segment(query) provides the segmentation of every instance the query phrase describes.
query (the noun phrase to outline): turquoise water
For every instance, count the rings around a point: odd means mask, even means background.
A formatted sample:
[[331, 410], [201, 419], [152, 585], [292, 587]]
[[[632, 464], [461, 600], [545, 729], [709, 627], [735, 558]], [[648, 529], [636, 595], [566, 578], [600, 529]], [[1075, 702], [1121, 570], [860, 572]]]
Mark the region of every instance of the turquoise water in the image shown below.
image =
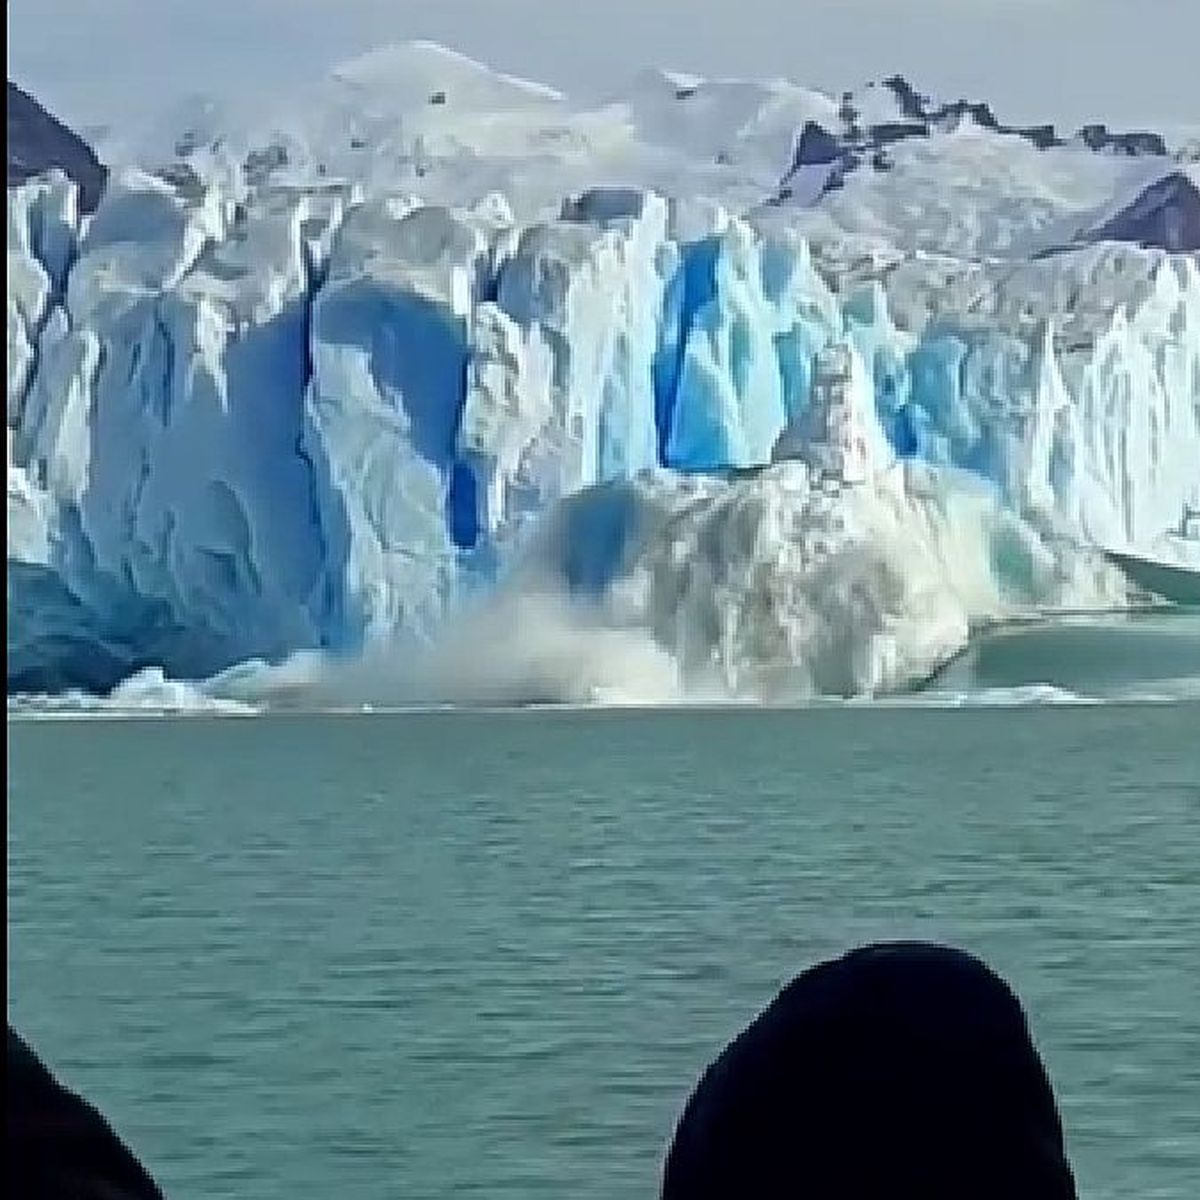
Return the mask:
[[813, 960], [874, 938], [917, 935], [946, 939], [984, 954], [1022, 994], [1061, 1098], [1069, 1144], [1086, 1197], [1193, 1200], [1200, 1192], [1200, 706], [1181, 703], [956, 711], [853, 708], [802, 711], [537, 711], [136, 721], [10, 722], [9, 932], [10, 1015], [53, 1066], [100, 1105], [175, 1197], [651, 1197], [672, 1123], [702, 1065], [789, 977]]
[[1200, 700], [1200, 612], [1177, 611], [1071, 618], [1003, 630], [993, 636], [977, 639], [960, 658], [949, 665], [937, 678], [932, 694], [949, 691], [985, 699], [1010, 690], [1039, 686], [1057, 688], [1063, 695], [1091, 699], [1143, 700], [1171, 698]]

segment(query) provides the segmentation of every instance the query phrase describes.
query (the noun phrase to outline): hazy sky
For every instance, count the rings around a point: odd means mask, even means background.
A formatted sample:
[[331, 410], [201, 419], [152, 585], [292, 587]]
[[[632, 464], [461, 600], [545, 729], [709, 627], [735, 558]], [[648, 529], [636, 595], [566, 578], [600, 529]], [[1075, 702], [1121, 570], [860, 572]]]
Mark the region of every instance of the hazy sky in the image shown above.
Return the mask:
[[779, 76], [836, 91], [898, 70], [935, 95], [991, 99], [1002, 116], [1016, 120], [1053, 119], [1072, 126], [1091, 118], [1122, 125], [1200, 124], [1200, 0], [603, 0], [164, 0], [8, 0], [9, 73], [70, 122], [84, 126], [125, 119], [201, 90], [243, 101], [264, 90], [279, 91], [377, 44], [417, 37], [437, 39], [500, 68], [551, 83], [581, 97], [617, 90], [641, 67], [654, 64], [707, 74]]

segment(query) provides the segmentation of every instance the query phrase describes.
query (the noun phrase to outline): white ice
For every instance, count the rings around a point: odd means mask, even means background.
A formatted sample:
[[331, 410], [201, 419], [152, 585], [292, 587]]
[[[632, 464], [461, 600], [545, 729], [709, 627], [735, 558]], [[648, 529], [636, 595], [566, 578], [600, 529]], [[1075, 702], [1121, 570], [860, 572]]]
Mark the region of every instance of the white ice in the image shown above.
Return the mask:
[[[569, 594], [585, 593], [622, 627], [646, 628], [697, 678], [711, 669], [723, 688], [877, 691], [923, 673], [1009, 604], [1119, 603], [1119, 587], [1093, 563], [1097, 547], [1200, 563], [1186, 514], [1200, 508], [1200, 269], [1195, 256], [1073, 240], [1166, 167], [1067, 147], [1046, 151], [972, 126], [900, 146], [890, 172], [857, 172], [815, 207], [765, 204], [788, 167], [797, 126], [837, 115], [833, 100], [791, 85], [644, 75], [629, 96], [592, 109], [423, 43], [362, 58], [315, 87], [302, 119], [259, 123], [278, 152], [245, 171], [231, 148], [264, 147], [251, 123], [165, 179], [143, 167], [118, 171], [96, 215], [80, 219], [71, 185], [51, 178], [10, 192], [8, 318], [9, 683], [21, 689], [109, 688], [143, 667], [198, 679], [254, 657], [277, 662], [304, 648], [351, 655], [399, 639], [437, 641], [455, 615], [518, 577], [568, 515], [582, 530], [552, 566]], [[871, 445], [861, 464], [821, 459], [811, 416], [834, 359], [842, 363]]]

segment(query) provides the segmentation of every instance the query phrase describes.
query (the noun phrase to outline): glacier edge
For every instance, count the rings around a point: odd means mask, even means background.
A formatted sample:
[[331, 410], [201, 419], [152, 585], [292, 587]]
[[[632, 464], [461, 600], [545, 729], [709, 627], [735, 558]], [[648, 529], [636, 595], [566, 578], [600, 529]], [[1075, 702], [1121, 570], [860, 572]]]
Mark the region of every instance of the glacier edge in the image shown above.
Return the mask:
[[[499, 196], [452, 209], [401, 196], [365, 197], [353, 187], [188, 190], [133, 171], [115, 179], [94, 217], [81, 220], [70, 183], [35, 181], [9, 194], [9, 688], [109, 688], [143, 666], [198, 679], [254, 657], [277, 661], [300, 649], [354, 652], [383, 640], [432, 638], [463, 599], [499, 587], [545, 549], [545, 514], [593, 509], [595, 556], [579, 571], [559, 555], [565, 584], [607, 596], [624, 621], [644, 624], [689, 662], [716, 651], [724, 686], [762, 674], [771, 655], [721, 627], [758, 603], [747, 579], [766, 570], [768, 593], [809, 585], [825, 551], [796, 558], [786, 508], [862, 529], [858, 545], [907, 530], [937, 562], [945, 531], [929, 531], [930, 493], [987, 491], [987, 521], [1050, 573], [1020, 600], [1033, 606], [1067, 602], [1060, 545], [1128, 549], [1200, 564], [1191, 541], [1169, 536], [1200, 503], [1200, 268], [1192, 258], [1106, 245], [1023, 265], [992, 280], [988, 311], [944, 311], [902, 329], [892, 311], [903, 277], [835, 293], [816, 269], [805, 238], [712, 208], [703, 214], [644, 189], [598, 190], [567, 201], [557, 219], [521, 226]], [[767, 468], [781, 434], [805, 414], [823, 351], [842, 346], [852, 355], [884, 449], [901, 465], [814, 515], [824, 491], [790, 464]], [[995, 589], [983, 600], [953, 604], [926, 651], [905, 651], [927, 634], [867, 631], [893, 641], [867, 664], [835, 669], [774, 612], [762, 640], [816, 690], [888, 687], [945, 649], [997, 605]], [[693, 497], [698, 540], [725, 538], [727, 521], [757, 521], [752, 554], [735, 538], [731, 553], [748, 577], [711, 595], [729, 606], [681, 632], [663, 606], [700, 604], [694, 584], [672, 583], [653, 529], [676, 495]], [[723, 493], [726, 472], [767, 469], [746, 486], [753, 520]], [[1115, 602], [1114, 581], [1097, 577], [1071, 594], [1082, 602]], [[939, 483], [911, 483], [931, 468]]]

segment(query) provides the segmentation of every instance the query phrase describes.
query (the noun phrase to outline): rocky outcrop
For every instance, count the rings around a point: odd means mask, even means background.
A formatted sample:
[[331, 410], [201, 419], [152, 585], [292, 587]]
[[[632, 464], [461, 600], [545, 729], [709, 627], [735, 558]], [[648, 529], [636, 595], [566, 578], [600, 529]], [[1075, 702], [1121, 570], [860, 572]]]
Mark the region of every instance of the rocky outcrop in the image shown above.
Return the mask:
[[1146, 188], [1129, 204], [1103, 224], [1087, 233], [1082, 240], [1089, 242], [1116, 241], [1164, 250], [1173, 253], [1187, 253], [1200, 251], [1200, 189], [1184, 172], [1176, 171], [1162, 177]]
[[[868, 163], [876, 171], [888, 171], [894, 164], [890, 148], [912, 139], [926, 139], [936, 130], [954, 129], [968, 123], [992, 133], [1022, 139], [1042, 151], [1068, 144], [1053, 124], [1013, 125], [1001, 121], [989, 104], [962, 99], [938, 104], [898, 74], [882, 81], [881, 87], [891, 95], [897, 118], [871, 123], [864, 120], [860, 99], [852, 92], [843, 93], [839, 110], [840, 128], [832, 131], [810, 121], [801, 133], [791, 164], [770, 204], [781, 204], [796, 197], [795, 181], [802, 168], [818, 165], [830, 167], [819, 192], [825, 194], [840, 188], [851, 174]], [[1074, 143], [1094, 152], [1135, 157], [1167, 157], [1171, 153], [1163, 136], [1151, 131], [1112, 132], [1103, 124], [1088, 124], [1076, 133]], [[1187, 150], [1178, 156], [1187, 161]]]
[[836, 137], [816, 122], [808, 121], [804, 127], [794, 157], [793, 170], [803, 166], [833, 164], [842, 154], [842, 145]]
[[88, 213], [96, 208], [107, 180], [107, 170], [84, 140], [50, 114], [29, 95], [9, 80], [7, 87], [7, 180], [10, 187], [55, 168], [60, 169], [79, 186], [80, 209]]
[[1108, 151], [1132, 157], [1147, 156], [1167, 156], [1168, 148], [1164, 139], [1160, 134], [1148, 131], [1137, 131], [1122, 133], [1113, 133], [1103, 124], [1089, 124], [1080, 129], [1078, 137], [1090, 149], [1096, 152]]

